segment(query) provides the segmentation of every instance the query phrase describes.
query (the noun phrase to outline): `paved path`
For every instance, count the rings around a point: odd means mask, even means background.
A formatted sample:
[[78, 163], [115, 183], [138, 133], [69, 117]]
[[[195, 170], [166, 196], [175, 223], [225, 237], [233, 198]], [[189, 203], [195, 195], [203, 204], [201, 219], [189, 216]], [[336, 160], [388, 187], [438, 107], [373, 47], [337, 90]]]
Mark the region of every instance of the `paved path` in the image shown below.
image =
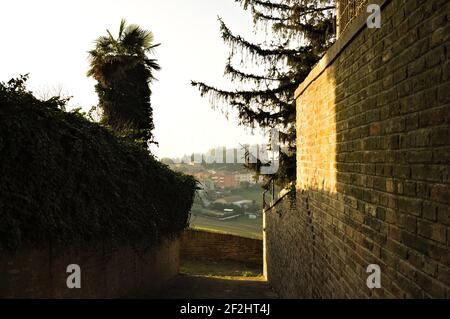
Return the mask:
[[161, 294], [161, 298], [174, 299], [231, 299], [235, 298], [240, 299], [258, 299], [277, 298], [276, 294], [272, 292], [267, 282], [261, 277], [216, 276], [208, 276], [181, 274], [170, 281]]

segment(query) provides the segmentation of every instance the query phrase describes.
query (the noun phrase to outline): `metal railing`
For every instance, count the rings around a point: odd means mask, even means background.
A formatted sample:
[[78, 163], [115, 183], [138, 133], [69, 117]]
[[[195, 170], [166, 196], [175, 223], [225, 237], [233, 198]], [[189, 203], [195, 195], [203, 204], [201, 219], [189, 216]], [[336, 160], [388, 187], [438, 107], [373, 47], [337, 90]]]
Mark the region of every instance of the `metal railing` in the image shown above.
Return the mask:
[[274, 180], [273, 178], [269, 181], [269, 185], [268, 189], [263, 192], [263, 211], [267, 211], [270, 210], [280, 202], [284, 198], [291, 193], [295, 191], [295, 182], [292, 182], [284, 187], [286, 188], [281, 188], [276, 185]]
[[338, 36], [343, 33], [354, 19], [365, 10], [367, 3], [368, 5], [368, 0], [336, 0], [337, 8], [337, 16], [336, 20]]
[[269, 182], [269, 187], [263, 193], [263, 210], [267, 209], [268, 208], [275, 202], [276, 196], [275, 183], [273, 178], [271, 178]]

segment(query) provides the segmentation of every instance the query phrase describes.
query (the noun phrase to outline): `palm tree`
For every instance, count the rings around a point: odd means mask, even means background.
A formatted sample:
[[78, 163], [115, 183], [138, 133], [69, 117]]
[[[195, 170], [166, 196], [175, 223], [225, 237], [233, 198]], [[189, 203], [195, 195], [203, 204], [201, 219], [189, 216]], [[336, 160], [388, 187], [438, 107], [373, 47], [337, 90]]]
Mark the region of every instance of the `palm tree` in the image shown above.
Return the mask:
[[100, 36], [95, 42], [95, 48], [89, 52], [90, 66], [87, 75], [92, 77], [97, 81], [96, 89], [99, 99], [99, 107], [102, 111], [102, 122], [110, 127], [118, 134], [135, 140], [146, 148], [148, 143], [154, 143], [151, 131], [154, 129], [150, 99], [151, 91], [149, 85], [154, 79], [153, 71], [161, 69], [156, 60], [147, 56], [160, 44], [154, 44], [153, 34], [149, 31], [143, 29], [137, 25], [128, 25], [123, 18], [120, 24], [118, 36], [114, 38], [108, 29], [106, 36]]

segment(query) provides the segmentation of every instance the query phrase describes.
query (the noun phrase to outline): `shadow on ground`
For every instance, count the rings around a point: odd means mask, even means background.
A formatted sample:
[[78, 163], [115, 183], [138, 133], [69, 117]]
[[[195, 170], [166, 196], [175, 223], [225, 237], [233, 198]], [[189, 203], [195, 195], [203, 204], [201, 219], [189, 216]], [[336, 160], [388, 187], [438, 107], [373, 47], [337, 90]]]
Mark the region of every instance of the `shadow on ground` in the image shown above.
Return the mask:
[[160, 297], [164, 299], [268, 299], [277, 298], [277, 296], [271, 289], [269, 285], [261, 274], [261, 267], [229, 261], [218, 261], [189, 259], [181, 261], [180, 268], [181, 273], [167, 284], [161, 292]]
[[195, 275], [180, 274], [170, 282], [161, 294], [161, 298], [168, 299], [174, 298], [175, 299], [261, 299], [276, 298], [276, 296], [271, 290], [267, 282], [261, 277], [218, 277]]

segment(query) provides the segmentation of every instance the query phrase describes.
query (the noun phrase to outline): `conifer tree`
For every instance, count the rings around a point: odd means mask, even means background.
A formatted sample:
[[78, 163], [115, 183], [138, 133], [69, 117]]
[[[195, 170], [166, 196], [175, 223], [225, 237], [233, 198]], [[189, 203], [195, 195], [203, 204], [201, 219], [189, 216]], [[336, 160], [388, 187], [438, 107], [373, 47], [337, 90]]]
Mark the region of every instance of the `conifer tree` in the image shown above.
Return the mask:
[[[271, 177], [282, 187], [295, 180], [296, 170], [296, 133], [295, 124], [296, 114], [294, 96], [295, 90], [333, 42], [335, 37], [335, 9], [333, 1], [329, 0], [236, 0], [244, 10], [251, 10], [255, 33], [264, 32], [264, 40], [259, 42], [247, 39], [233, 32], [220, 17], [219, 22], [222, 39], [229, 45], [230, 51], [224, 73], [235, 86], [236, 90], [226, 90], [212, 86], [202, 82], [192, 81], [192, 85], [198, 88], [202, 96], [208, 96], [214, 107], [220, 107], [226, 114], [230, 108], [237, 110], [240, 125], [248, 126], [253, 128], [258, 126], [263, 129], [278, 128], [282, 148], [279, 157], [279, 171]], [[258, 160], [256, 164], [248, 162], [247, 166], [257, 171], [265, 164]]]

